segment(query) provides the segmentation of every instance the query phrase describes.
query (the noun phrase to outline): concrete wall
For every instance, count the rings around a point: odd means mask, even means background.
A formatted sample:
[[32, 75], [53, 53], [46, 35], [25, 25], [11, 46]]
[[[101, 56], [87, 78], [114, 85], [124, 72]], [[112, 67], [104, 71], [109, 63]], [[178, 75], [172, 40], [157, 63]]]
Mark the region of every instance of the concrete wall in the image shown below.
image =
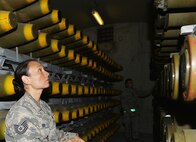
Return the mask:
[[[147, 94], [153, 88], [154, 82], [150, 81], [150, 67], [149, 69], [150, 61], [150, 54], [151, 44], [148, 36], [149, 34], [148, 33], [150, 29], [148, 29], [149, 26], [145, 23], [126, 23], [122, 24], [119, 24], [113, 25], [114, 29], [114, 41], [111, 43], [106, 43], [105, 45], [101, 45], [100, 47], [101, 49], [106, 51], [110, 57], [112, 57], [115, 61], [123, 66], [123, 71], [117, 73], [123, 75], [124, 79], [128, 78], [132, 78], [133, 79], [135, 88], [146, 92]], [[148, 133], [152, 133], [153, 121], [152, 97], [152, 96], [149, 97], [145, 99], [141, 99], [142, 110], [141, 115], [141, 132]], [[96, 41], [97, 28], [92, 28], [84, 30], [84, 33], [89, 36], [92, 40]], [[120, 83], [115, 83], [114, 86], [115, 87], [122, 90], [124, 89], [124, 82], [118, 82]]]

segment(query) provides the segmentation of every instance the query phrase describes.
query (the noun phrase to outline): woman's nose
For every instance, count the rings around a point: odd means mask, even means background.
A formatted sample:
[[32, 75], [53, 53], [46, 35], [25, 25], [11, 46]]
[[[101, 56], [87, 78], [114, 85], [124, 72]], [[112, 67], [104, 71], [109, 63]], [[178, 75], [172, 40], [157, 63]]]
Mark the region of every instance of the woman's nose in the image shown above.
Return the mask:
[[48, 78], [49, 75], [49, 71], [48, 73], [45, 69], [44, 72], [45, 70], [45, 74]]

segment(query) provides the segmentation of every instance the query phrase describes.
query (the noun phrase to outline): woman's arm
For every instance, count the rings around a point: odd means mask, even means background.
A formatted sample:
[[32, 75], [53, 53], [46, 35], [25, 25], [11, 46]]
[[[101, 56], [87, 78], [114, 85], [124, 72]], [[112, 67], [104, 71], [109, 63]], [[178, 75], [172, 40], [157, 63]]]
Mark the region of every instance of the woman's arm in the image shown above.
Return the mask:
[[27, 113], [29, 112], [23, 108], [19, 108], [21, 109], [16, 109], [15, 112], [11, 112], [7, 115], [6, 119], [6, 123], [5, 138], [6, 142], [40, 142], [45, 138], [41, 137], [39, 129], [32, 123], [33, 119], [31, 119], [31, 115]]

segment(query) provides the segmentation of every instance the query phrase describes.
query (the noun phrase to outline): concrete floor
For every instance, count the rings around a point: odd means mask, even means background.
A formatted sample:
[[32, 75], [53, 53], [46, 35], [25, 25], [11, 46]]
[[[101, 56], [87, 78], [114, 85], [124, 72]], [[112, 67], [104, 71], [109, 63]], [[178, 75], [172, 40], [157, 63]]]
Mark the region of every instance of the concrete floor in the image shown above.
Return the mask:
[[109, 142], [153, 142], [153, 134], [150, 134], [140, 133], [140, 138], [138, 140], [134, 140], [126, 141], [126, 138], [125, 137], [122, 129], [120, 129], [115, 133], [114, 134], [114, 135], [109, 138], [108, 141]]

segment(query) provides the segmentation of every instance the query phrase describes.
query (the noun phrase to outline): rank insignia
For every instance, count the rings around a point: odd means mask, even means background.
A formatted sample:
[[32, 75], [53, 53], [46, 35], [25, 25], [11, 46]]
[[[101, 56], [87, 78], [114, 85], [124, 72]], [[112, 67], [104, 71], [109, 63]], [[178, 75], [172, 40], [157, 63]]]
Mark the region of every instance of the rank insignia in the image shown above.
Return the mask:
[[26, 119], [22, 124], [18, 125], [14, 125], [14, 129], [16, 133], [21, 135], [25, 133], [28, 128], [28, 125]]

